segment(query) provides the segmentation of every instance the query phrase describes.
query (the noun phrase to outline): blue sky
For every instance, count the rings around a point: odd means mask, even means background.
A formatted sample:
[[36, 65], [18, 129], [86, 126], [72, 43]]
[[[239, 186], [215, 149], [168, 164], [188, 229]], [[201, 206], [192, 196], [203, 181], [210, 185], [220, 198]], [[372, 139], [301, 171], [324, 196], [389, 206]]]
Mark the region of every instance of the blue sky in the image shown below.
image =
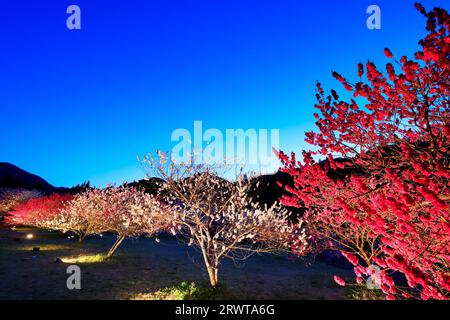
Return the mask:
[[[70, 186], [90, 179], [95, 185], [138, 179], [145, 175], [135, 157], [157, 149], [168, 150], [175, 144], [170, 139], [172, 131], [178, 128], [193, 129], [193, 120], [202, 120], [204, 128], [275, 128], [280, 129], [281, 148], [288, 151], [304, 148], [304, 131], [314, 128], [313, 112], [315, 83], [319, 79], [326, 88], [339, 87], [330, 74], [332, 69], [356, 78], [356, 63], [370, 59], [381, 65], [385, 62], [383, 50], [387, 46], [396, 54], [411, 54], [418, 49], [417, 41], [425, 35], [425, 19], [413, 8], [413, 1], [399, 0], [282, 1], [244, 0], [175, 1], [171, 0], [104, 1], [94, 0], [48, 1], [16, 0], [2, 3], [0, 14], [0, 161], [6, 161], [39, 175], [58, 186]], [[66, 7], [76, 3], [81, 9], [82, 30], [69, 31], [66, 27]], [[371, 3], [381, 7], [381, 30], [366, 29], [366, 9]], [[436, 5], [449, 9], [447, 1], [430, 1], [421, 1], [428, 10]]]

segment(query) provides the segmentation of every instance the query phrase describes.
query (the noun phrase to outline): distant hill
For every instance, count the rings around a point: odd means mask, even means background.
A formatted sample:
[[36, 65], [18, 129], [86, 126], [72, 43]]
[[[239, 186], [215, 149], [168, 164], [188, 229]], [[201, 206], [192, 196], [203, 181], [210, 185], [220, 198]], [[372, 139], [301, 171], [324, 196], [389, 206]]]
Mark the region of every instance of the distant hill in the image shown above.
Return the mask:
[[165, 181], [159, 178], [145, 178], [147, 179], [143, 179], [130, 183], [127, 184], [128, 186], [144, 190], [147, 193], [154, 195], [156, 195], [160, 187], [164, 182]]
[[[289, 174], [278, 171], [274, 174], [270, 174], [251, 177], [250, 182], [252, 185], [249, 191], [249, 197], [261, 205], [266, 205], [270, 206], [280, 199], [281, 195], [288, 195], [287, 191], [278, 184], [280, 183], [284, 186], [289, 185], [293, 185], [293, 179]], [[147, 193], [155, 195], [158, 191], [162, 184], [164, 184], [164, 180], [153, 177], [144, 179], [127, 184], [129, 186], [142, 189]], [[302, 215], [303, 210], [294, 208], [287, 208], [294, 215], [291, 217], [295, 218]]]
[[280, 172], [282, 171], [278, 171], [274, 174], [269, 174], [257, 176], [252, 178], [252, 189], [250, 195], [258, 201], [262, 205], [266, 204], [270, 206], [274, 203], [279, 200], [282, 195], [286, 195], [288, 194], [283, 187], [280, 187], [278, 183], [281, 183], [283, 186], [288, 185], [293, 185], [293, 179], [286, 173]]
[[66, 188], [57, 188], [48, 183], [47, 181], [40, 177], [34, 174], [32, 174], [12, 164], [5, 162], [0, 162], [0, 188], [22, 188], [31, 190], [34, 189], [42, 191], [46, 193], [56, 192], [60, 192], [66, 190]]

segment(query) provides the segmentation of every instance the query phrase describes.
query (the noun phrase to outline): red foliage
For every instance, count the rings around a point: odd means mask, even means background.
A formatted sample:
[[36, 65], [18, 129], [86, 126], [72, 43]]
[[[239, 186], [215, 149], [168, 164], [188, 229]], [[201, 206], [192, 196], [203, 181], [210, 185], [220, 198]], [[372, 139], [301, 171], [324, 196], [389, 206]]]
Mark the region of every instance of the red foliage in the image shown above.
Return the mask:
[[341, 286], [345, 286], [346, 284], [344, 280], [338, 276], [335, 275], [334, 277], [334, 281], [339, 285]]
[[73, 199], [73, 196], [69, 194], [64, 195], [52, 194], [53, 195], [31, 199], [26, 202], [15, 207], [5, 219], [5, 224], [12, 226], [39, 226], [40, 221], [48, 220], [59, 214], [61, 210], [67, 202]]
[[[327, 97], [318, 83], [317, 106], [322, 116], [316, 115], [319, 133], [308, 132], [306, 141], [319, 148], [319, 152], [303, 152], [303, 162], [297, 161], [295, 155], [278, 154], [286, 171], [294, 178], [294, 186], [285, 188], [291, 195], [281, 198], [284, 205], [306, 208], [305, 216], [313, 237], [324, 240], [340, 250], [354, 266], [357, 282], [362, 283], [363, 277], [372, 279], [390, 300], [397, 296], [427, 299], [446, 299], [450, 295], [450, 129], [449, 98], [450, 16], [444, 9], [436, 8], [427, 13], [420, 4], [415, 6], [427, 19], [428, 36], [419, 42], [423, 49], [416, 53], [413, 61], [404, 56], [397, 62], [388, 48], [384, 54], [394, 62], [386, 65], [386, 76], [372, 61], [358, 67], [358, 76], [367, 78], [353, 83], [334, 71], [333, 76], [353, 93], [353, 99], [344, 102], [333, 89]], [[395, 271], [404, 274], [410, 288], [401, 288], [395, 284], [391, 273]], [[317, 164], [313, 157], [318, 154], [327, 155], [327, 160]]]

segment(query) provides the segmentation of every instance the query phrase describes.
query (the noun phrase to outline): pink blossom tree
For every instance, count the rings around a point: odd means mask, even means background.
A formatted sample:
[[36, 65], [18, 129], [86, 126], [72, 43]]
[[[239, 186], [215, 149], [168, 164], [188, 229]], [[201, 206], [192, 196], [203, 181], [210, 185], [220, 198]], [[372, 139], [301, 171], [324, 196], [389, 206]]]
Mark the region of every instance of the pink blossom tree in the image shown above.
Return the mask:
[[111, 232], [117, 235], [117, 240], [108, 252], [107, 257], [112, 257], [124, 240], [128, 237], [135, 237], [143, 235], [152, 236], [166, 227], [169, 223], [167, 220], [167, 213], [168, 207], [164, 205], [153, 196], [135, 188], [125, 186], [121, 187], [109, 187], [105, 189], [98, 189], [88, 190], [78, 195], [62, 210], [61, 214], [55, 218], [41, 223], [45, 225], [49, 228], [75, 232], [79, 235], [81, 240], [88, 235], [106, 232]]

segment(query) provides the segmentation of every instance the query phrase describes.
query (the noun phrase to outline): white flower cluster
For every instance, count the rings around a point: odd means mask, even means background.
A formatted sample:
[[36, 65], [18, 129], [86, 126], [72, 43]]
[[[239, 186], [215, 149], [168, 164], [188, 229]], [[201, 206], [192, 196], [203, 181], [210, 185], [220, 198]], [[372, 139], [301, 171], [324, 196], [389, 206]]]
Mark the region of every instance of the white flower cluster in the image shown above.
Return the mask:
[[149, 176], [160, 178], [162, 181], [159, 192], [160, 197], [174, 209], [170, 211], [172, 222], [179, 227], [176, 233], [190, 245], [197, 246], [201, 250], [213, 287], [217, 282], [217, 275], [220, 260], [226, 257], [241, 260], [256, 252], [274, 252], [288, 249], [292, 236], [292, 227], [289, 222], [288, 211], [277, 203], [270, 206], [263, 206], [256, 203], [250, 195], [254, 189], [258, 188], [256, 180], [251, 177], [241, 175], [236, 180], [231, 181], [221, 178], [219, 173], [224, 168], [214, 165], [196, 164], [194, 157], [190, 163], [176, 163], [170, 160], [170, 155], [158, 153], [156, 159], [150, 155], [142, 159], [149, 171]]

